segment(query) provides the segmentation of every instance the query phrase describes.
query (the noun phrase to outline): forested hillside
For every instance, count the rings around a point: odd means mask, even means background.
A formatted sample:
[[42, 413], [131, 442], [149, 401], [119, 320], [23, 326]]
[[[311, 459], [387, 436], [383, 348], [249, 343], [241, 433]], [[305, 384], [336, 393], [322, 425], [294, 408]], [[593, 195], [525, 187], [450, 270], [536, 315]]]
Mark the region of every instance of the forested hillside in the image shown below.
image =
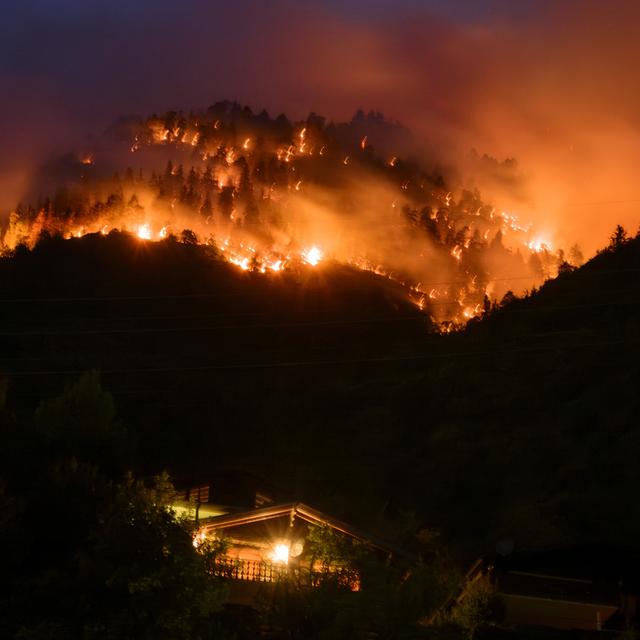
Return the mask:
[[185, 483], [216, 469], [245, 469], [272, 480], [282, 497], [301, 499], [358, 522], [390, 531], [400, 526], [433, 528], [462, 549], [483, 551], [505, 537], [524, 547], [596, 540], [632, 544], [640, 526], [634, 497], [638, 480], [638, 281], [640, 239], [628, 240], [619, 233], [608, 248], [578, 270], [569, 269], [524, 299], [507, 298], [457, 334], [439, 335], [391, 280], [337, 265], [303, 266], [280, 277], [238, 271], [201, 246], [176, 242], [144, 243], [125, 234], [96, 235], [74, 240], [44, 239], [32, 251], [21, 249], [0, 264], [3, 307], [2, 358], [11, 409], [24, 412], [87, 370], [102, 371], [103, 386], [112, 393], [121, 419], [135, 437], [135, 446], [127, 453], [132, 469], [147, 474], [165, 469]]

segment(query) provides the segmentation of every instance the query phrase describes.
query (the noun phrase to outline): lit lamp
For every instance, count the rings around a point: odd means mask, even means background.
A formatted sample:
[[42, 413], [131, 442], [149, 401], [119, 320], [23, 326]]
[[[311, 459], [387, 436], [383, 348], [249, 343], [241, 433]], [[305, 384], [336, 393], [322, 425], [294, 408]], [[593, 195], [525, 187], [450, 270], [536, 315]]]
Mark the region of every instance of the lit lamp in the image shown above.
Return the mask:
[[204, 529], [202, 529], [196, 533], [193, 539], [193, 545], [196, 549], [197, 548], [205, 541], [206, 537], [206, 533]]
[[290, 551], [289, 545], [285, 543], [278, 543], [274, 545], [271, 555], [271, 558], [274, 563], [288, 564]]

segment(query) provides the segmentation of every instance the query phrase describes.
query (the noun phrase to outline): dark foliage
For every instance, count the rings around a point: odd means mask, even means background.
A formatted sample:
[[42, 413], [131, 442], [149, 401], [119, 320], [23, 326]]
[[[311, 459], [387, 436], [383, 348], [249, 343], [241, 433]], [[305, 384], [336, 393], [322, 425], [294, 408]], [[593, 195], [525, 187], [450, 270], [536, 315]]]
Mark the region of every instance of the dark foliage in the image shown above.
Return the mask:
[[9, 400], [18, 410], [34, 405], [40, 396], [55, 393], [80, 371], [99, 367], [135, 439], [134, 449], [123, 453], [137, 470], [151, 473], [165, 467], [187, 483], [217, 468], [242, 468], [274, 479], [283, 497], [303, 498], [341, 516], [384, 529], [405, 507], [417, 511], [418, 519], [465, 549], [484, 550], [507, 536], [523, 546], [603, 541], [630, 545], [640, 531], [635, 499], [638, 450], [638, 295], [639, 239], [630, 240], [601, 254], [576, 271], [564, 273], [527, 298], [509, 300], [456, 336], [434, 336], [389, 282], [331, 264], [319, 271], [290, 273], [279, 279], [240, 273], [210, 258], [201, 247], [168, 242], [148, 246], [118, 235], [65, 242], [53, 239], [2, 262], [3, 368], [10, 378]]

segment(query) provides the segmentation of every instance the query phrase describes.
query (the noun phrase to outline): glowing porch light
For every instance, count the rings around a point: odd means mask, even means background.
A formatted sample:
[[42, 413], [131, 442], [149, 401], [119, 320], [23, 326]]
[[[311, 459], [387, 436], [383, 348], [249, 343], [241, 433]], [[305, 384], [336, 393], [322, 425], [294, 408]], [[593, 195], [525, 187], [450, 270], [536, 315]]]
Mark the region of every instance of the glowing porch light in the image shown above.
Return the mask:
[[275, 563], [288, 564], [290, 552], [289, 544], [283, 543], [275, 544], [271, 553], [271, 560]]
[[205, 541], [206, 537], [206, 532], [203, 530], [198, 531], [193, 538], [193, 545], [196, 549]]

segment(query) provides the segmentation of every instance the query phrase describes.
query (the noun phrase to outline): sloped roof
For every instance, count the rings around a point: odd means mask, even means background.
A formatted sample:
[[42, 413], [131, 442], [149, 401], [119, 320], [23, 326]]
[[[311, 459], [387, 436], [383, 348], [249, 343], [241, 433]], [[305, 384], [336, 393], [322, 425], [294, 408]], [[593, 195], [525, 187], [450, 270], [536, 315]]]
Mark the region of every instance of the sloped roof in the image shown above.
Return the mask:
[[289, 517], [293, 522], [296, 518], [317, 526], [327, 526], [370, 547], [398, 556], [407, 556], [405, 552], [398, 547], [348, 524], [301, 503], [285, 503], [216, 517], [204, 520], [199, 530], [209, 533], [219, 530], [266, 521], [278, 518]]

